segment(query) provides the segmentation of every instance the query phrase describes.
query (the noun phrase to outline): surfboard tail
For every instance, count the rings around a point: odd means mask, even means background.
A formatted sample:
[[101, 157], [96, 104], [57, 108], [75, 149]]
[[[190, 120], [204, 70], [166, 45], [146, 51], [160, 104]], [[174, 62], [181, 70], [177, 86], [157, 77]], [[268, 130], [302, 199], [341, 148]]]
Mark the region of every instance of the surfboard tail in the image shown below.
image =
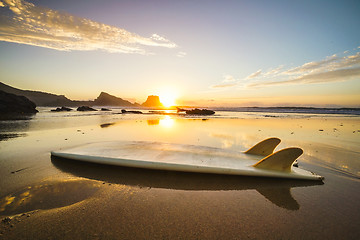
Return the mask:
[[253, 167], [270, 170], [275, 170], [285, 172], [290, 172], [291, 170], [292, 165], [297, 158], [302, 155], [303, 151], [302, 149], [293, 147], [291, 148], [287, 148], [283, 149], [271, 154], [268, 156], [260, 160], [260, 161], [253, 165]]
[[268, 138], [258, 143], [246, 151], [244, 152], [247, 154], [259, 155], [263, 156], [267, 156], [273, 153], [274, 149], [278, 146], [281, 141], [279, 138]]

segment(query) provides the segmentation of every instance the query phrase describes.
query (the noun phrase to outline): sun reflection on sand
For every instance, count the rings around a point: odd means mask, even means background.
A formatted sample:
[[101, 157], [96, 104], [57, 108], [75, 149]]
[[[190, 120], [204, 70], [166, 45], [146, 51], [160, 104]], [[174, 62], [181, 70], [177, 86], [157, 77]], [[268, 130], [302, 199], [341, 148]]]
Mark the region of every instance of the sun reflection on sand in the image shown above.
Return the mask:
[[175, 122], [174, 119], [173, 120], [170, 116], [166, 116], [162, 119], [160, 119], [160, 123], [159, 121], [160, 126], [167, 128], [171, 128], [173, 127]]

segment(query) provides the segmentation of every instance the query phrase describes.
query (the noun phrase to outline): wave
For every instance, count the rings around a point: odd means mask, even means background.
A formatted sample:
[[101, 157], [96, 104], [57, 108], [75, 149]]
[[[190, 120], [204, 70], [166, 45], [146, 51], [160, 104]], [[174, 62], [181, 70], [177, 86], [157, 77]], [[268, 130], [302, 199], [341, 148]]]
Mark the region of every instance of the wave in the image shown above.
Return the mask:
[[352, 115], [360, 115], [360, 108], [325, 108], [303, 107], [234, 107], [230, 108], [222, 107], [218, 107], [213, 109], [216, 111], [221, 111], [242, 112], [258, 112], [279, 113], [293, 113], [314, 114], [331, 114]]

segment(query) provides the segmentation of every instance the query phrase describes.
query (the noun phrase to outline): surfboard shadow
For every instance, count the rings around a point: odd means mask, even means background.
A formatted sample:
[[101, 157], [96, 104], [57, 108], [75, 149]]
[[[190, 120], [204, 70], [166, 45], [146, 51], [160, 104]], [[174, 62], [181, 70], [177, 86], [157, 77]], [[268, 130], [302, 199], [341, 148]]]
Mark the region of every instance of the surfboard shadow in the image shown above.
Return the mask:
[[300, 207], [299, 203], [294, 199], [291, 193], [291, 188], [298, 187], [306, 187], [318, 185], [322, 185], [324, 182], [314, 181], [268, 178], [262, 177], [251, 177], [228, 175], [182, 172], [155, 170], [104, 165], [100, 164], [77, 161], [52, 156], [51, 160], [54, 166], [60, 170], [77, 176], [100, 181], [110, 183], [147, 188], [155, 188], [179, 190], [185, 190], [198, 191], [204, 190], [209, 191], [232, 190], [256, 190], [268, 200], [277, 206], [290, 210], [298, 210]]

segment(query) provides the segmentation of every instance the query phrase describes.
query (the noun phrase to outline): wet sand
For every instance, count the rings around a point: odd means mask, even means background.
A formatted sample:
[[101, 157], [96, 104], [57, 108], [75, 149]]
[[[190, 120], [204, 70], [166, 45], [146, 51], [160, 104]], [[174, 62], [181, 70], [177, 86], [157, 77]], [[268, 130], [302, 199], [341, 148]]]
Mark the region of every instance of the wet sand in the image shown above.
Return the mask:
[[[197, 119], [181, 118], [174, 116], [129, 116], [111, 115], [54, 117], [41, 112], [34, 120], [2, 123], [1, 135], [5, 136], [0, 143], [0, 239], [265, 239], [358, 239], [360, 235], [358, 224], [360, 217], [360, 132], [360, 117], [324, 116], [309, 116], [263, 117], [259, 115], [233, 119], [225, 118]], [[282, 142], [277, 149], [293, 146], [301, 147], [305, 153], [299, 158], [299, 167], [315, 172], [325, 177], [323, 182], [287, 180], [143, 170], [82, 163], [51, 157], [49, 151], [97, 141], [129, 140], [154, 141], [201, 145], [242, 151], [264, 138], [273, 136], [281, 138]]]

